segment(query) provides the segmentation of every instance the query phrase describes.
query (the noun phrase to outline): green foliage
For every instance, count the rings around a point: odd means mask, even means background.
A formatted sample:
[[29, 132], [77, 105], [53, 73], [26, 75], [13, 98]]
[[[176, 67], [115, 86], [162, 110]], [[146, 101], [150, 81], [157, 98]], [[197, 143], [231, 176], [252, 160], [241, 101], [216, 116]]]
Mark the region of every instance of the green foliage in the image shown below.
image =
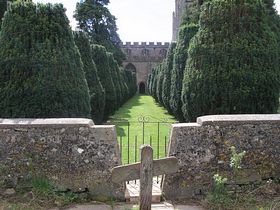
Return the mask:
[[69, 22], [65, 14], [65, 10], [61, 4], [38, 4], [37, 6], [31, 2], [27, 2], [20, 1], [12, 4], [11, 11], [6, 12], [2, 25], [0, 36], [0, 114], [1, 118], [38, 118], [61, 117], [90, 117], [89, 91], [83, 70], [80, 55], [74, 41], [72, 32], [69, 26]]
[[112, 54], [106, 51], [105, 47], [98, 45], [92, 45], [92, 57], [95, 63], [97, 68], [97, 72], [100, 79], [101, 83], [105, 90], [106, 96], [105, 100], [105, 104], [104, 119], [105, 119], [121, 106], [127, 100], [134, 95], [137, 89], [136, 84], [136, 76], [131, 73], [131, 71], [124, 70], [124, 69], [119, 67], [117, 63]]
[[7, 4], [7, 0], [1, 0], [0, 3], [0, 31], [1, 29], [2, 19], [4, 16], [5, 10], [6, 12]]
[[111, 67], [108, 65], [112, 62], [113, 62], [111, 57], [109, 58], [106, 50], [104, 46], [98, 45], [93, 45], [92, 48], [92, 57], [95, 63], [97, 68], [97, 72], [100, 79], [100, 81], [105, 90], [105, 104], [104, 117], [105, 119], [117, 109], [117, 97], [115, 85], [113, 77], [113, 71]]
[[123, 99], [123, 95], [121, 87], [121, 83], [123, 82], [121, 79], [120, 74], [120, 70], [118, 65], [114, 58], [112, 53], [107, 53], [108, 60], [109, 64], [110, 71], [113, 79], [114, 87], [115, 85], [116, 101], [116, 108], [120, 107], [122, 103]]
[[231, 149], [230, 167], [232, 168], [235, 173], [238, 169], [241, 169], [241, 162], [246, 153], [245, 151], [241, 152], [242, 153], [238, 153], [237, 154], [236, 149], [233, 145], [231, 148]]
[[[233, 201], [232, 200], [229, 194], [226, 184], [228, 181], [228, 179], [216, 173], [213, 177], [213, 188], [212, 192], [208, 194], [206, 200], [216, 207], [216, 209], [223, 209], [227, 208], [225, 207], [232, 204], [229, 203]], [[230, 167], [232, 168], [234, 173], [241, 169], [241, 162], [246, 153], [245, 151], [238, 153], [237, 154], [236, 149], [233, 145], [230, 149], [231, 150], [230, 163]]]
[[52, 193], [54, 187], [53, 186], [51, 182], [46, 178], [45, 177], [41, 177], [37, 176], [39, 177], [33, 177], [31, 181], [32, 181], [32, 188], [35, 193], [47, 196], [47, 195], [51, 194], [51, 191]]
[[175, 49], [174, 56], [173, 67], [171, 73], [171, 78], [170, 99], [170, 105], [172, 112], [179, 121], [183, 121], [182, 105], [181, 98], [182, 85], [183, 79], [183, 74], [185, 67], [186, 62], [188, 55], [188, 49], [190, 41], [192, 38], [196, 33], [198, 28], [196, 24], [185, 24], [180, 27], [178, 41]]
[[127, 70], [122, 71], [124, 72], [123, 75], [124, 73], [124, 78], [126, 82], [129, 92], [129, 98], [133, 96], [134, 96], [134, 95], [137, 91], [137, 87], [136, 74], [133, 74], [131, 71]]
[[[127, 82], [125, 70], [123, 68], [119, 68], [120, 72], [120, 77], [122, 82], [121, 83], [121, 89], [123, 98], [122, 100], [122, 104], [127, 101], [130, 97], [129, 82], [128, 80]], [[133, 94], [134, 96], [135, 91]], [[136, 85], [136, 80], [135, 83]]]
[[157, 101], [159, 104], [163, 104], [162, 97], [162, 85], [164, 77], [164, 69], [165, 65], [164, 64], [166, 63], [161, 63], [158, 67], [158, 72], [156, 84], [156, 97]]
[[99, 77], [97, 73], [97, 69], [92, 57], [92, 54], [90, 45], [89, 40], [85, 33], [80, 31], [76, 31], [78, 32], [74, 32], [75, 43], [79, 49], [81, 56], [84, 68], [86, 78], [89, 88], [90, 94], [91, 116], [95, 124], [100, 124], [101, 122], [102, 124], [105, 105], [105, 91], [100, 81]]
[[37, 199], [50, 200], [54, 200], [56, 204], [56, 205], [63, 206], [76, 202], [82, 199], [77, 196], [79, 195], [70, 191], [60, 192], [58, 192], [55, 186], [47, 177], [41, 176], [37, 176], [35, 177], [31, 177], [31, 183], [32, 187], [31, 189], [37, 198]]
[[198, 32], [192, 40], [189, 49], [183, 84], [182, 97], [184, 117], [186, 121], [195, 121], [198, 116], [212, 114], [264, 113], [276, 113], [278, 108], [279, 86], [279, 53], [277, 39], [277, 34], [271, 28], [269, 24], [269, 15], [262, 1], [245, 0], [241, 1], [237, 0], [230, 1], [220, 0], [215, 1], [207, 1], [201, 6], [200, 27]]
[[74, 16], [78, 22], [78, 27], [82, 30], [87, 33], [90, 38], [92, 43], [104, 46], [108, 52], [112, 52], [116, 61], [121, 65], [123, 60], [124, 60], [125, 56], [120, 47], [121, 41], [117, 32], [116, 19], [110, 12], [107, 6], [109, 2], [108, 0], [86, 0], [81, 3], [77, 3], [76, 8], [75, 14]]
[[188, 3], [188, 4], [184, 12], [182, 17], [182, 21], [181, 26], [183, 25], [190, 24], [198, 24], [199, 20], [200, 12], [200, 7], [202, 4], [202, 0], [195, 0], [193, 1]]
[[157, 89], [158, 77], [161, 70], [161, 65], [158, 65], [157, 67], [152, 70], [151, 86], [151, 95], [155, 98], [156, 102], [160, 102], [158, 100], [157, 93]]
[[171, 113], [172, 111], [169, 103], [170, 99], [170, 95], [171, 77], [171, 73], [173, 65], [174, 52], [176, 45], [176, 43], [171, 43], [171, 44], [168, 51], [166, 59], [164, 63], [164, 70], [163, 74], [164, 76], [162, 84], [162, 101], [165, 108]]
[[178, 121], [184, 121], [182, 110], [181, 95], [183, 75], [184, 70], [187, 57], [188, 48], [190, 40], [194, 36], [198, 29], [197, 25], [199, 13], [199, 6], [196, 0], [188, 5], [183, 20], [183, 22], [180, 27], [178, 41], [177, 43], [171, 43], [167, 55], [166, 59], [157, 67], [151, 73], [148, 78], [147, 85], [149, 94], [153, 96], [157, 102], [164, 106], [168, 111], [170, 113], [174, 114]]
[[215, 174], [213, 177], [214, 184], [213, 188], [213, 192], [211, 194], [211, 201], [215, 203], [224, 203], [228, 198], [227, 189], [225, 185], [228, 180], [227, 178], [223, 177], [218, 174]]

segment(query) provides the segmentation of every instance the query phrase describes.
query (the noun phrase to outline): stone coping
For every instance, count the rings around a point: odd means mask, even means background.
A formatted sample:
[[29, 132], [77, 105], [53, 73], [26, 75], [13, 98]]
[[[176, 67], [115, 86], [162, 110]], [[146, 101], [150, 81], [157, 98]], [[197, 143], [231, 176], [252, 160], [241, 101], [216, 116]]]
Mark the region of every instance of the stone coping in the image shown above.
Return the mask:
[[77, 127], [75, 126], [90, 127], [95, 125], [91, 119], [79, 118], [49, 118], [41, 119], [33, 118], [35, 119], [29, 118], [22, 118], [6, 119], [0, 118], [0, 128], [13, 127], [41, 127], [45, 126], [50, 127], [61, 127], [68, 126], [66, 127], [73, 126]]
[[273, 123], [280, 124], [280, 114], [239, 114], [237, 115], [211, 115], [199, 117], [197, 119], [197, 123], [202, 126], [207, 125], [219, 125], [248, 124], [256, 124]]

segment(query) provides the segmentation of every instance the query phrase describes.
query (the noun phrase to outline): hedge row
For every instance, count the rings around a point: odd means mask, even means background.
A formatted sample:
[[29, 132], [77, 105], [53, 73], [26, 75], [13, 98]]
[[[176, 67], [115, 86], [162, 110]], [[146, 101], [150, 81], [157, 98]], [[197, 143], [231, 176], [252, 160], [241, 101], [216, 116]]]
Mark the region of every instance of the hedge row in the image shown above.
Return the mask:
[[87, 37], [81, 32], [76, 32], [74, 37], [65, 14], [65, 10], [61, 4], [35, 4], [31, 2], [18, 1], [12, 4], [11, 10], [5, 13], [0, 34], [0, 118], [23, 118], [76, 117], [90, 117], [97, 123], [101, 123], [107, 116], [111, 114], [127, 99], [136, 92], [136, 82], [130, 72], [126, 72], [118, 66], [113, 57], [100, 46], [90, 46]]
[[[214, 1], [205, 1], [201, 6], [195, 2], [186, 10], [186, 14], [180, 29], [178, 40], [175, 48], [172, 44], [167, 59], [150, 74], [148, 86], [150, 94], [154, 96], [158, 102], [165, 106], [179, 121], [195, 121], [198, 116], [213, 114], [271, 113], [277, 113], [279, 99], [280, 47], [280, 19], [273, 7], [272, 1], [236, 0], [218, 0]], [[163, 83], [170, 80], [170, 93]]]

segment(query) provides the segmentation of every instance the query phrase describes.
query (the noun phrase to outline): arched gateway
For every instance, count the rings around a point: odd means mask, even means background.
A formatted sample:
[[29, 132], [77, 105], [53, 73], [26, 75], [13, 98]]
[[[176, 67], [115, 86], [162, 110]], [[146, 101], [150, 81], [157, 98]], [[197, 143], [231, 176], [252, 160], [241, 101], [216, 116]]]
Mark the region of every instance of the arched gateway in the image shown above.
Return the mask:
[[148, 44], [145, 42], [140, 44], [136, 42], [131, 43], [129, 42], [124, 43], [121, 47], [123, 51], [126, 55], [126, 59], [123, 63], [123, 67], [128, 70], [135, 72], [138, 86], [138, 91], [141, 95], [142, 94], [146, 93], [146, 83], [149, 75], [154, 67], [161, 63], [166, 56], [169, 45], [169, 43], [163, 43], [159, 42], [155, 43], [153, 42], [149, 42]]
[[144, 82], [140, 82], [138, 86], [138, 90], [139, 94], [145, 94], [146, 92], [146, 86]]

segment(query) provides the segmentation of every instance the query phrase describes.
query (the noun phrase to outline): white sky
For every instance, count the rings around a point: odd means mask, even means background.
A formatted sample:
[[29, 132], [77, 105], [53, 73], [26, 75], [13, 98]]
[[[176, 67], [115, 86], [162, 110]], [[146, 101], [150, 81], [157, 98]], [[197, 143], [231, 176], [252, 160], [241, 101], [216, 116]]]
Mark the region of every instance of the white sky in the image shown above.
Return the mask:
[[[175, 0], [110, 0], [109, 8], [111, 12], [117, 19], [117, 27], [119, 28], [118, 32], [122, 41], [124, 42], [129, 41], [141, 41], [145, 42], [151, 41], [151, 42], [155, 41], [162, 42], [167, 41], [167, 42], [171, 41], [172, 33], [172, 13], [175, 8]], [[75, 27], [75, 21], [72, 16], [75, 9], [76, 3], [79, 0], [33, 0], [34, 2], [51, 3], [63, 3], [67, 10], [66, 14], [68, 17], [72, 26]], [[277, 9], [280, 14], [280, 0], [274, 0]]]

